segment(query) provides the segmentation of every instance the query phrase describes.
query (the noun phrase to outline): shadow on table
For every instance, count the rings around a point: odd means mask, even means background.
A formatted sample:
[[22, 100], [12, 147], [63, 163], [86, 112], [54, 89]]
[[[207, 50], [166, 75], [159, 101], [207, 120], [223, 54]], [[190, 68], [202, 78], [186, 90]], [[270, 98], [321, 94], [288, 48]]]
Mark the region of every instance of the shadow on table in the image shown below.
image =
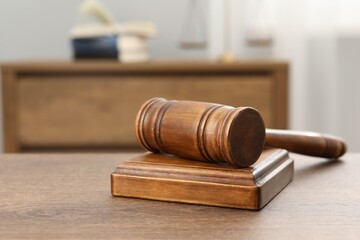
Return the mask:
[[[344, 160], [340, 158], [341, 159], [324, 159], [318, 158], [320, 159], [311, 159], [315, 162], [308, 164], [302, 163], [300, 167], [295, 167], [295, 175], [296, 179], [307, 178], [311, 177], [311, 175], [317, 175], [320, 173], [325, 172], [323, 171], [329, 172], [345, 164]], [[297, 163], [302, 160], [300, 159], [297, 161], [295, 157], [295, 166], [299, 164]]]

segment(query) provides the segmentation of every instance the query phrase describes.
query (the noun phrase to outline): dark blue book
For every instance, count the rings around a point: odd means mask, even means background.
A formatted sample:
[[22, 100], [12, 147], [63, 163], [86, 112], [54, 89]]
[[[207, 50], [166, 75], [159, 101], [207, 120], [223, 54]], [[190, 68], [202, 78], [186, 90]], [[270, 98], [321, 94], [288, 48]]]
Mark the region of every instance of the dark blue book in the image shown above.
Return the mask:
[[110, 35], [108, 36], [85, 37], [77, 38], [73, 38], [72, 41], [73, 54], [75, 59], [117, 59], [119, 52], [117, 47], [117, 43], [118, 35]]

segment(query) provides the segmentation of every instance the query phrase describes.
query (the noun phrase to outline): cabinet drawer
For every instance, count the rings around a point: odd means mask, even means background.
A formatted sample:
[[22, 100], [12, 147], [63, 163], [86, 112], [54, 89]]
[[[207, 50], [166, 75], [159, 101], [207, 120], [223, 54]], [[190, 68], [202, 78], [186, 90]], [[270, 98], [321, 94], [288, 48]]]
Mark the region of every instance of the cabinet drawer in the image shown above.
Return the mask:
[[28, 148], [37, 147], [41, 148], [62, 147], [67, 148], [90, 147], [132, 147], [137, 146], [134, 128], [136, 114], [142, 103], [151, 97], [164, 97], [168, 99], [182, 99], [215, 102], [235, 106], [251, 106], [257, 108], [261, 113], [268, 127], [275, 126], [275, 111], [274, 82], [270, 75], [225, 75], [221, 76], [211, 75], [190, 75], [176, 76], [172, 75], [128, 76], [88, 76], [69, 76], [65, 77], [47, 76], [39, 78], [33, 77], [23, 77], [18, 81], [16, 93], [18, 108], [17, 107], [18, 138], [21, 145]]

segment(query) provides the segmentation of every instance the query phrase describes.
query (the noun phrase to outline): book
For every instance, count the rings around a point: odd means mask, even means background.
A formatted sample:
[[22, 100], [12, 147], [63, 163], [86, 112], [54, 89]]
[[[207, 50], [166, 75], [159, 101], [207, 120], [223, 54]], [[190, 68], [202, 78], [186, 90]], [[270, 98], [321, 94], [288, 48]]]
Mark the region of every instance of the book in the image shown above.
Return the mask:
[[123, 53], [119, 54], [118, 58], [120, 62], [125, 63], [135, 63], [146, 62], [150, 60], [149, 54], [146, 52], [140, 52], [138, 53]]
[[126, 34], [122, 35], [118, 38], [117, 43], [118, 48], [122, 50], [135, 51], [147, 51], [148, 49], [147, 39], [134, 35], [124, 35]]
[[119, 37], [117, 41], [117, 45], [119, 52], [118, 58], [120, 62], [127, 63], [145, 62], [149, 60], [149, 53], [146, 39], [145, 38], [133, 35], [124, 35], [120, 37]]
[[75, 38], [71, 39], [73, 51], [73, 55], [75, 59], [117, 59], [119, 54], [117, 46], [117, 42], [118, 36], [114, 35], [107, 36], [99, 36], [89, 37]]
[[141, 62], [149, 60], [149, 53], [147, 43], [148, 38], [155, 36], [157, 31], [153, 23], [149, 22], [133, 22], [117, 23], [110, 11], [98, 0], [85, 0], [80, 9], [81, 13], [86, 15], [95, 17], [98, 21], [95, 23], [79, 24], [72, 28], [70, 32], [70, 36], [74, 59], [85, 59], [89, 58], [106, 59], [117, 59], [122, 62]]
[[123, 28], [120, 30], [114, 26], [102, 25], [93, 25], [82, 25], [74, 27], [70, 32], [71, 43], [73, 50], [73, 55], [75, 59], [117, 59], [122, 62], [125, 63], [144, 62], [149, 60], [150, 58], [148, 47], [148, 31], [141, 32], [140, 27], [131, 30], [131, 28]]

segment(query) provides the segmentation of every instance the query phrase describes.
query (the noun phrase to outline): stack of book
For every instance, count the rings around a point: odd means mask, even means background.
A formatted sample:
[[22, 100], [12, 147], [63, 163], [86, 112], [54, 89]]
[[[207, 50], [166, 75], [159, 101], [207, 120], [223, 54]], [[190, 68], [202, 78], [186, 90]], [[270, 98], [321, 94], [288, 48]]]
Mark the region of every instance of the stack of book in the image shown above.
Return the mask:
[[149, 51], [147, 42], [149, 38], [155, 36], [157, 31], [154, 25], [150, 22], [135, 22], [117, 23], [107, 9], [96, 0], [88, 0], [81, 7], [81, 11], [86, 14], [95, 16], [101, 22], [84, 24], [78, 25], [71, 29], [70, 33], [71, 43], [73, 51], [73, 57], [76, 59], [117, 59], [122, 62], [126, 63], [147, 62], [150, 58]]
[[124, 36], [119, 37], [117, 42], [117, 46], [119, 51], [118, 57], [120, 62], [130, 63], [135, 62], [145, 62], [149, 60], [150, 59], [149, 54], [146, 38], [142, 38], [137, 36], [126, 35], [122, 35]]
[[92, 59], [96, 58], [101, 59], [117, 59], [122, 62], [127, 63], [148, 61], [150, 58], [149, 54], [148, 41], [149, 38], [155, 35], [155, 27], [150, 23], [125, 23], [108, 26], [104, 25], [80, 25], [73, 28], [70, 33], [73, 50], [73, 55], [75, 59]]

